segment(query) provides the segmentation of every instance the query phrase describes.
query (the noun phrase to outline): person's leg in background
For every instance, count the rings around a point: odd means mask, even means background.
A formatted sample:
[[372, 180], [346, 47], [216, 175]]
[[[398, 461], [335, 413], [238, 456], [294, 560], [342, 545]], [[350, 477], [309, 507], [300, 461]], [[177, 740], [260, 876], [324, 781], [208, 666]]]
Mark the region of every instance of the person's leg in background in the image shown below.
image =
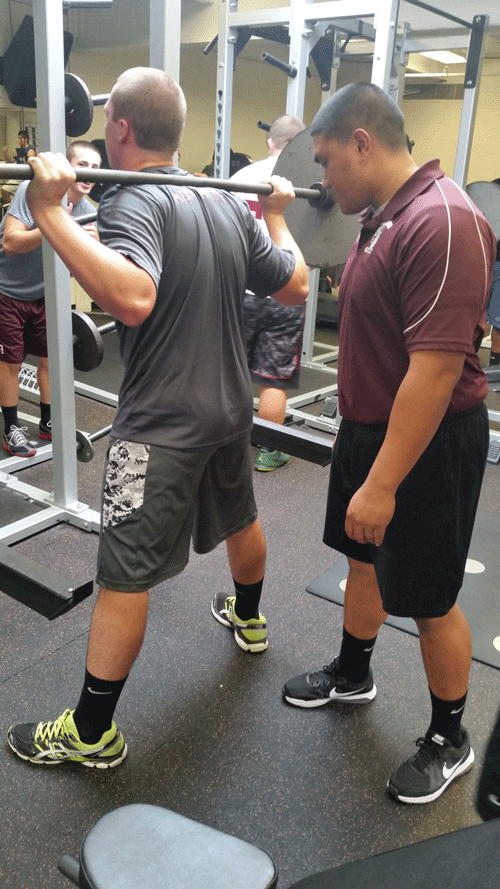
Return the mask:
[[40, 394], [40, 408], [41, 416], [39, 426], [39, 439], [52, 440], [50, 395], [49, 374], [48, 357], [41, 357], [38, 362], [37, 377]]
[[30, 457], [36, 455], [36, 449], [33, 444], [28, 441], [26, 436], [27, 428], [20, 425], [18, 414], [19, 386], [19, 374], [26, 351], [24, 340], [25, 325], [31, 309], [30, 303], [26, 301], [14, 300], [0, 293], [0, 353], [1, 357], [0, 366], [0, 401], [4, 422], [3, 448], [14, 456]]
[[[246, 294], [244, 304], [245, 331], [247, 342], [247, 356], [252, 382], [259, 386], [259, 397], [258, 418], [283, 425], [286, 414], [287, 390], [292, 386], [298, 387], [301, 347], [305, 314], [303, 306], [285, 306], [270, 298], [263, 300], [256, 297], [252, 294]], [[260, 445], [255, 462], [255, 470], [267, 472], [286, 466], [292, 460], [289, 455], [277, 449], [272, 451]]]
[[491, 325], [491, 348], [489, 362], [489, 366], [496, 366], [500, 364], [500, 261], [497, 260], [494, 265], [492, 287], [487, 308], [487, 320]]

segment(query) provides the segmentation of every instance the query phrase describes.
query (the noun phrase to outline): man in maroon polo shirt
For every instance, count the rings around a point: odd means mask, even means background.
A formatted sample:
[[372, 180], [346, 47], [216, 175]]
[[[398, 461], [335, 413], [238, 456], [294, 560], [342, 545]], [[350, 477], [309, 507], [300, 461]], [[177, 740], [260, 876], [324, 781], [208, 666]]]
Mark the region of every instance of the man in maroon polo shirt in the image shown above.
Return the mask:
[[477, 355], [485, 329], [485, 310], [490, 291], [497, 242], [491, 228], [463, 191], [439, 169], [438, 160], [417, 167], [408, 151], [403, 117], [397, 105], [377, 85], [356, 83], [339, 90], [320, 108], [311, 126], [316, 160], [324, 167], [324, 186], [331, 187], [342, 213], [362, 213], [363, 229], [348, 258], [339, 291], [339, 407], [342, 420], [333, 453], [323, 542], [348, 556], [349, 569], [344, 606], [344, 628], [340, 652], [330, 665], [287, 681], [282, 692], [287, 703], [312, 708], [333, 701], [368, 703], [377, 694], [369, 663], [380, 627], [389, 613], [415, 619], [433, 707], [429, 728], [417, 742], [418, 751], [396, 770], [387, 783], [389, 795], [406, 803], [427, 803], [439, 797], [453, 779], [472, 768], [474, 756], [466, 730], [461, 726], [471, 659], [470, 630], [456, 600], [462, 581], [484, 470], [489, 440], [488, 418], [483, 402], [488, 386]]

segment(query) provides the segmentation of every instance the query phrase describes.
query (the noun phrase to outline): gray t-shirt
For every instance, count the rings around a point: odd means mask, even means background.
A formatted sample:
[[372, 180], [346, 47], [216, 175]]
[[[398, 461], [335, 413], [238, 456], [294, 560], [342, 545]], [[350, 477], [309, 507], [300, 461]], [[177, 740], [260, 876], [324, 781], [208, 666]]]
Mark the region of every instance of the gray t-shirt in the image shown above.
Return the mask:
[[125, 369], [112, 435], [116, 438], [183, 449], [195, 449], [229, 442], [252, 427], [253, 403], [247, 362], [242, 307], [246, 287], [263, 297], [280, 289], [289, 281], [296, 263], [292, 254], [278, 249], [262, 231], [245, 203], [234, 195], [214, 189], [147, 185], [110, 188], [101, 200], [98, 213], [98, 229], [101, 241], [127, 257], [150, 275], [158, 289], [156, 303], [149, 317], [137, 328], [116, 322]]
[[[26, 191], [30, 182], [24, 181], [19, 184], [9, 207], [8, 212], [0, 224], [0, 293], [13, 299], [31, 301], [44, 299], [44, 291], [42, 249], [41, 245], [28, 253], [17, 255], [8, 255], [2, 247], [3, 233], [8, 216], [12, 215], [31, 230], [37, 227], [27, 205], [26, 196]], [[76, 218], [96, 211], [95, 207], [84, 195], [79, 202], [73, 206], [71, 215]]]

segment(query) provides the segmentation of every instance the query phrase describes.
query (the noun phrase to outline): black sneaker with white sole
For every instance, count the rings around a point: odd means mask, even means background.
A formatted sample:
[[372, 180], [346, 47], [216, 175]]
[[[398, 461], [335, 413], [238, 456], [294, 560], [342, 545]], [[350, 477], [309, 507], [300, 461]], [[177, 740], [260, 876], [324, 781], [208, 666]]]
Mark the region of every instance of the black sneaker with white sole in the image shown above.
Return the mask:
[[305, 708], [317, 707], [333, 701], [351, 703], [367, 703], [373, 700], [376, 695], [376, 691], [371, 670], [364, 681], [360, 683], [355, 683], [338, 674], [338, 658], [334, 658], [331, 664], [324, 666], [318, 671], [300, 675], [287, 681], [283, 688], [283, 698], [290, 704]]
[[420, 749], [396, 770], [388, 782], [387, 789], [390, 796], [403, 803], [421, 804], [431, 802], [438, 798], [454, 779], [471, 769], [474, 761], [474, 755], [467, 732], [462, 726], [463, 740], [461, 746], [455, 747], [444, 737], [436, 733], [426, 735], [415, 742]]

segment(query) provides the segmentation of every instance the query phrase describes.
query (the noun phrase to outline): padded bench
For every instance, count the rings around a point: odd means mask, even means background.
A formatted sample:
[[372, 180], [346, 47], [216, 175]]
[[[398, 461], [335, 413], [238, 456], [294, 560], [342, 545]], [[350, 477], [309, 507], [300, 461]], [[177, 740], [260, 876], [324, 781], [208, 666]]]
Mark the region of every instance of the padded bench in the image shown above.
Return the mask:
[[273, 861], [267, 853], [249, 843], [161, 807], [147, 804], [131, 804], [105, 814], [90, 828], [81, 845], [79, 860], [67, 854], [63, 855], [58, 864], [59, 870], [81, 889], [189, 889], [275, 889], [277, 881], [277, 872]]
[[[59, 870], [81, 889], [274, 889], [277, 884], [276, 866], [268, 854], [251, 844], [161, 807], [145, 804], [131, 804], [107, 813], [92, 826], [82, 842], [79, 860], [65, 853], [59, 861]], [[350, 862], [305, 878], [294, 884], [289, 889], [458, 889], [500, 889], [500, 818], [360, 860]]]

